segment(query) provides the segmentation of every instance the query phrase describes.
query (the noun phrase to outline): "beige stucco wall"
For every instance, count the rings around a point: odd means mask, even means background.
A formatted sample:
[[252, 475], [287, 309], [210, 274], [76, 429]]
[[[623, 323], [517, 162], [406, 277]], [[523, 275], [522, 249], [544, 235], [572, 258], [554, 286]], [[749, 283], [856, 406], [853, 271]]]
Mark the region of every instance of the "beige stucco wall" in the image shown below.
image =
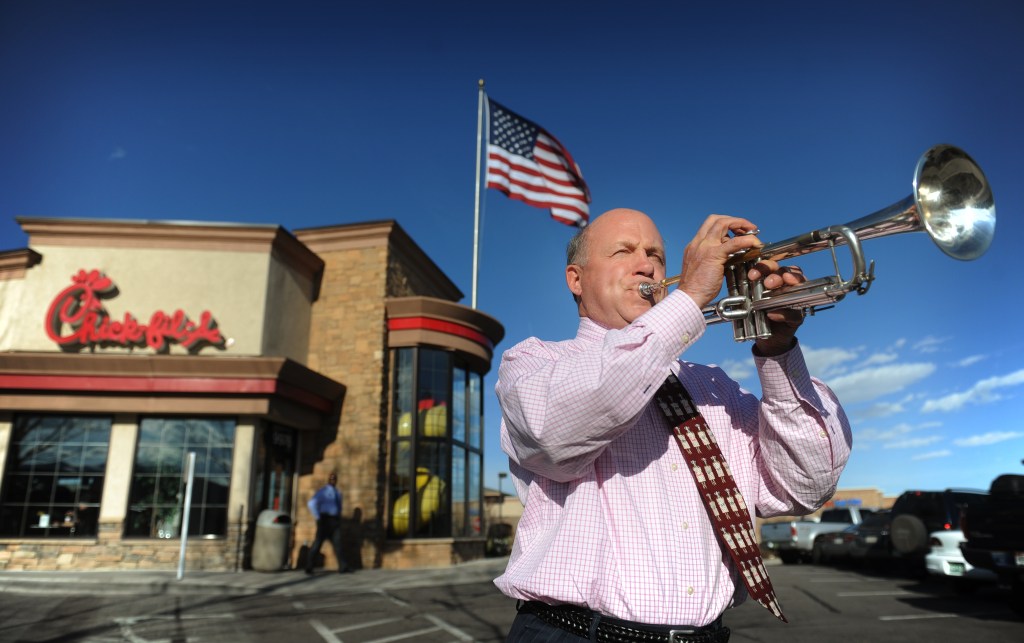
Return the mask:
[[285, 356], [301, 363], [306, 363], [309, 347], [309, 327], [312, 313], [310, 295], [313, 287], [308, 278], [297, 273], [273, 258], [268, 266], [266, 307], [262, 317], [264, 321], [262, 350], [261, 354], [265, 356]]
[[[24, 279], [0, 279], [0, 351], [9, 351], [14, 349], [22, 332], [21, 328], [22, 320], [18, 319], [20, 312], [27, 310], [24, 300], [26, 291]], [[41, 323], [45, 309], [38, 317], [41, 330]]]
[[229, 495], [228, 514], [228, 522], [237, 521], [241, 511], [248, 515], [252, 513], [250, 498], [253, 471], [252, 467], [253, 463], [256, 427], [255, 420], [249, 417], [239, 418], [236, 426]]
[[113, 523], [120, 529], [127, 514], [129, 493], [138, 433], [138, 421], [135, 415], [119, 415], [114, 418], [111, 431], [99, 518], [100, 523]]
[[[101, 302], [113, 320], [121, 320], [129, 312], [142, 324], [147, 324], [153, 312], [182, 310], [193, 322], [205, 311], [210, 311], [228, 345], [222, 350], [207, 348], [202, 352], [241, 356], [285, 356], [304, 363], [308, 345], [309, 283], [263, 252], [243, 252], [173, 249], [88, 248], [60, 246], [32, 247], [44, 257], [42, 262], [28, 270], [23, 280], [0, 281], [0, 351], [59, 351], [59, 347], [45, 334], [45, 313], [56, 295], [72, 284], [71, 277], [80, 270], [100, 270], [116, 284], [119, 294]], [[171, 343], [170, 353], [184, 354], [186, 349]], [[102, 348], [103, 352], [129, 352], [121, 348]], [[152, 352], [145, 346], [134, 351]]]

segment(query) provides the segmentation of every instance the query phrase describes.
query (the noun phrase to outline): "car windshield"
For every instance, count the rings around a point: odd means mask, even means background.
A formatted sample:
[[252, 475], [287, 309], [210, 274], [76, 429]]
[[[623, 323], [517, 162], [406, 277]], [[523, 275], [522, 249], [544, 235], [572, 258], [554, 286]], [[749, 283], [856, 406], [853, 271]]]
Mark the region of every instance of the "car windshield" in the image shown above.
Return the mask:
[[866, 517], [859, 527], [867, 529], [877, 528], [888, 524], [891, 518], [889, 512], [885, 511], [885, 512], [874, 513]]

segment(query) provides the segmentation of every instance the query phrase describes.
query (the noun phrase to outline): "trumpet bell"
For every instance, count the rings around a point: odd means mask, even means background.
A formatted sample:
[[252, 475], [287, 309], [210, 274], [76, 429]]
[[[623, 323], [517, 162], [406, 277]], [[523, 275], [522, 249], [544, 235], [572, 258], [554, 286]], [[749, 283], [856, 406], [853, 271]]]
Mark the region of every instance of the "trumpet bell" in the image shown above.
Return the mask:
[[994, 200], [990, 186], [980, 168], [965, 151], [950, 145], [938, 145], [928, 150], [920, 159], [915, 171], [913, 196], [918, 214], [926, 232], [943, 252], [953, 258], [966, 261], [977, 259], [987, 251], [994, 237], [996, 216]]

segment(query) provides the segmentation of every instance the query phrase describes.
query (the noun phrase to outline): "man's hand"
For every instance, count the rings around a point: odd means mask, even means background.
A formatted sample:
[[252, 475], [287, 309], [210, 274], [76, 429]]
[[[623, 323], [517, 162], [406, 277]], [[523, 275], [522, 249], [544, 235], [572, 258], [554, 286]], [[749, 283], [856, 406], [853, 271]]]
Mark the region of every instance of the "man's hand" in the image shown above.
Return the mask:
[[702, 310], [715, 299], [721, 290], [724, 277], [724, 266], [731, 255], [762, 245], [754, 234], [758, 230], [755, 224], [743, 218], [720, 215], [710, 215], [704, 222], [693, 239], [685, 248], [678, 288], [687, 293]]
[[[769, 338], [755, 340], [755, 349], [759, 355], [769, 357], [781, 354], [791, 349], [795, 343], [795, 333], [803, 322], [804, 315], [802, 310], [787, 308], [767, 312], [767, 317], [772, 334]], [[749, 271], [747, 276], [750, 281], [761, 280], [766, 290], [772, 290], [787, 286], [793, 286], [805, 282], [806, 278], [800, 268], [795, 266], [780, 266], [776, 261], [764, 260]]]

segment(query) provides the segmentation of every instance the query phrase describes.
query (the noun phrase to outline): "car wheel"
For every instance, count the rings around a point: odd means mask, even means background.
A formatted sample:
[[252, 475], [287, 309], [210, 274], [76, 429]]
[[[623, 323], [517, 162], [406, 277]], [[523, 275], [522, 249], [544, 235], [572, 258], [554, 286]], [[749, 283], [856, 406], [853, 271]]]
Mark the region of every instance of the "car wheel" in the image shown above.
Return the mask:
[[800, 555], [796, 552], [790, 551], [786, 551], [779, 554], [780, 558], [784, 564], [796, 564], [800, 562]]
[[827, 563], [827, 558], [824, 554], [821, 547], [820, 543], [814, 543], [812, 550], [811, 557], [811, 562], [816, 565], [821, 565]]
[[1009, 602], [1010, 606], [1013, 612], [1020, 618], [1024, 619], [1024, 578], [1018, 578], [1013, 582]]
[[928, 546], [928, 531], [922, 520], [916, 516], [909, 514], [903, 514], [893, 518], [890, 529], [890, 539], [894, 550], [904, 555], [924, 553]]

